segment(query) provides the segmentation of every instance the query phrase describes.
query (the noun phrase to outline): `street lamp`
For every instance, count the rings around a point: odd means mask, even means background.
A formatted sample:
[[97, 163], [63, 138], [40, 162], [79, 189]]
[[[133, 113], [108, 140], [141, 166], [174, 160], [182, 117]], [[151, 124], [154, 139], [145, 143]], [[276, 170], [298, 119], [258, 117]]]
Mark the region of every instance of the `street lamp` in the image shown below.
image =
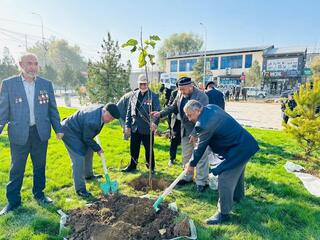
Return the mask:
[[45, 46], [44, 35], [43, 19], [41, 15], [39, 13], [33, 12], [31, 14], [39, 16], [41, 21], [42, 35], [42, 42], [44, 50], [44, 61], [46, 67], [46, 51], [47, 51]]
[[206, 72], [206, 56], [207, 40], [207, 30], [205, 25], [201, 22], [200, 21], [200, 25], [204, 28], [204, 60], [203, 75], [203, 86], [205, 86]]

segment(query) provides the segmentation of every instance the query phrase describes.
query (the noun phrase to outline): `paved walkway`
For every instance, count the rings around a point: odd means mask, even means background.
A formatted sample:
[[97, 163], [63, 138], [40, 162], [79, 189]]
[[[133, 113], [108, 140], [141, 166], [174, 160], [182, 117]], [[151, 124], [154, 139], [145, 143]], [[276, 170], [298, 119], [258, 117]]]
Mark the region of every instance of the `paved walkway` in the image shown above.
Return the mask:
[[[281, 122], [282, 122], [280, 104], [278, 103], [266, 103], [260, 102], [262, 103], [252, 102], [226, 102], [226, 111], [232, 116], [239, 122], [243, 125], [257, 128], [276, 129], [282, 129]], [[71, 97], [71, 107], [77, 108], [81, 108], [78, 97]], [[65, 106], [64, 99], [63, 97], [56, 97], [56, 99], [58, 106]]]
[[244, 126], [257, 127], [255, 128], [278, 129], [282, 129], [282, 123], [281, 110], [280, 103], [266, 103], [244, 102], [226, 102], [226, 111]]

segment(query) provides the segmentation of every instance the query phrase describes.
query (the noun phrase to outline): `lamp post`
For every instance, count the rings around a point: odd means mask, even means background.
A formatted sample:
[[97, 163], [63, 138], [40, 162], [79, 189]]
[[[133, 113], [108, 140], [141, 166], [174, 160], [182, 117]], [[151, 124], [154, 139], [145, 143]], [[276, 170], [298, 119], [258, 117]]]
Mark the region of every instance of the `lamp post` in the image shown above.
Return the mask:
[[206, 56], [207, 40], [207, 30], [205, 25], [201, 22], [200, 21], [200, 25], [204, 28], [204, 60], [203, 75], [203, 86], [205, 87], [206, 71]]
[[46, 52], [47, 50], [45, 46], [44, 35], [43, 19], [41, 15], [39, 13], [33, 12], [31, 13], [34, 15], [35, 15], [39, 16], [41, 21], [42, 37], [42, 43], [44, 51], [44, 62], [45, 66], [47, 65], [46, 62]]

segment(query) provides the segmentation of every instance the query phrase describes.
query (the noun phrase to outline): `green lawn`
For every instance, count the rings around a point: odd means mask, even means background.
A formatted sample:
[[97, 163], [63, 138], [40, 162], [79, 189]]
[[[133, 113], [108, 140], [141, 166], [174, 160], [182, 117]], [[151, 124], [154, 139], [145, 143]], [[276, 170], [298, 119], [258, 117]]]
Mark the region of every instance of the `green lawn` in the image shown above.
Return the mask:
[[[294, 161], [310, 169], [320, 172], [320, 166], [315, 163], [295, 160], [300, 150], [289, 136], [281, 131], [249, 129], [259, 142], [261, 151], [249, 162], [246, 173], [246, 199], [235, 206], [231, 223], [219, 226], [208, 227], [202, 222], [216, 211], [217, 191], [208, 190], [203, 194], [198, 194], [195, 190], [195, 186], [179, 187], [166, 199], [170, 202], [176, 200], [180, 210], [191, 217], [196, 223], [198, 231], [198, 239], [274, 239], [320, 239], [320, 198], [313, 197], [305, 190], [300, 182], [293, 174], [287, 173], [283, 166], [287, 160]], [[64, 145], [53, 137], [50, 141], [47, 162], [47, 183], [46, 192], [54, 201], [54, 206], [48, 207], [39, 207], [32, 196], [32, 168], [30, 160], [28, 162], [22, 190], [23, 206], [15, 211], [0, 218], [0, 239], [63, 239], [59, 234], [59, 216], [55, 211], [60, 208], [66, 210], [86, 205], [86, 202], [77, 197], [74, 191], [71, 173], [71, 164]], [[141, 174], [146, 174], [147, 170], [144, 164], [144, 155], [142, 150], [140, 157], [139, 171], [135, 174], [122, 174], [119, 170], [127, 164], [129, 159], [129, 141], [122, 141], [122, 134], [118, 124], [114, 123], [105, 127], [101, 135], [101, 140], [105, 151], [112, 181], [116, 179], [120, 184], [120, 192], [130, 195], [142, 195], [142, 192], [136, 192], [126, 184]], [[169, 143], [167, 139], [156, 137], [155, 148], [157, 176], [172, 181], [182, 170], [180, 164], [170, 168], [166, 167], [169, 151]], [[8, 173], [10, 165], [9, 149], [7, 136], [0, 135], [0, 208], [6, 204], [5, 189], [8, 179]], [[101, 193], [97, 183], [89, 183], [87, 188], [97, 196]], [[100, 161], [96, 154], [94, 164], [95, 172], [102, 173]], [[69, 115], [75, 110], [69, 109], [60, 109], [62, 118]], [[153, 196], [160, 194], [152, 192]]]

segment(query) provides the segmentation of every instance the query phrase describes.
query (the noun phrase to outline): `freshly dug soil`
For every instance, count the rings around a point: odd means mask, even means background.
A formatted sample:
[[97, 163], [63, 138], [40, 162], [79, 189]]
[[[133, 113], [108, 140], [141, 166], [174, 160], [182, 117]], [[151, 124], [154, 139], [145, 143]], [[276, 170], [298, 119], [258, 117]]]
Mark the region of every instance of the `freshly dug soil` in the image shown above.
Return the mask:
[[128, 185], [135, 189], [136, 190], [140, 191], [147, 192], [150, 190], [158, 191], [162, 191], [169, 186], [169, 183], [162, 179], [158, 179], [154, 178], [152, 180], [152, 186], [153, 187], [149, 186], [149, 181], [148, 177], [142, 176], [139, 177], [128, 183]]
[[118, 194], [115, 195], [101, 198], [96, 202], [84, 208], [75, 209], [70, 211], [67, 223], [71, 228], [73, 232], [69, 239], [72, 240], [120, 240], [129, 239], [131, 240], [146, 239], [150, 240], [155, 239], [168, 239], [180, 236], [190, 236], [191, 233], [189, 228], [188, 219], [184, 219], [182, 222], [174, 223], [177, 213], [167, 208], [167, 203], [161, 204], [159, 213], [156, 213], [152, 206], [155, 201], [146, 198], [130, 197]]

